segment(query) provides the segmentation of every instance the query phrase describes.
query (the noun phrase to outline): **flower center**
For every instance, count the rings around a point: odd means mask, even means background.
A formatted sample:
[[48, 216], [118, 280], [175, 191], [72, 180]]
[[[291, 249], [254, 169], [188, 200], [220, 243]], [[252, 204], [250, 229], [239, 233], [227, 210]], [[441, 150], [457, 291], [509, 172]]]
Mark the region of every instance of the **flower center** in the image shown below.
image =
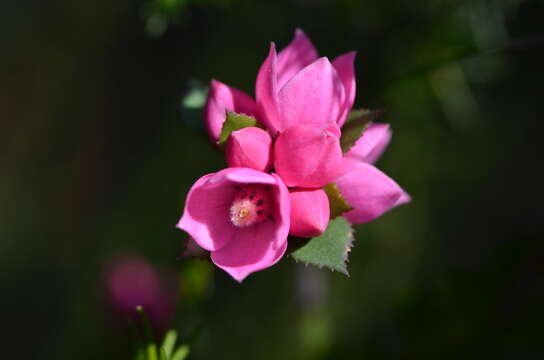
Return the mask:
[[274, 219], [271, 213], [271, 188], [269, 185], [251, 184], [249, 185], [235, 185], [235, 194], [229, 210], [230, 219], [233, 225], [237, 227], [247, 227], [261, 222], [266, 219], [273, 221]]

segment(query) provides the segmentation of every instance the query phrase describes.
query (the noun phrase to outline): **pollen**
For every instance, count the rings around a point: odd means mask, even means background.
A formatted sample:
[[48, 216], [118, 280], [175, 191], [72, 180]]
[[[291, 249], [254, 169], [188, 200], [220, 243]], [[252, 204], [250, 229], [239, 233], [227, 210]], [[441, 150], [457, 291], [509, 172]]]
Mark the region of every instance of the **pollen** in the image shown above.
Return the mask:
[[240, 218], [244, 218], [249, 215], [249, 211], [248, 208], [244, 207], [243, 207], [239, 210], [238, 217]]

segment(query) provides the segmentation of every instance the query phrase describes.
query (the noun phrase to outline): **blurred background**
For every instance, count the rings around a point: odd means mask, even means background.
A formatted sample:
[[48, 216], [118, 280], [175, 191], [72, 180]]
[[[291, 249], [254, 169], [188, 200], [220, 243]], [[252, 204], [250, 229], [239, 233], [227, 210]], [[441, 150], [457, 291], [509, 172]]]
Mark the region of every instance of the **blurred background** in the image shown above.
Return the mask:
[[[169, 310], [158, 323], [179, 329], [183, 341], [192, 343], [190, 359], [501, 359], [540, 358], [544, 355], [541, 325], [544, 321], [544, 273], [542, 163], [544, 56], [544, 2], [536, 0], [465, 0], [408, 1], [302, 0], [290, 1], [210, 0], [1, 1], [0, 105], [0, 301], [4, 334], [3, 358], [48, 359], [98, 359], [131, 358], [130, 341], [123, 316], [112, 308], [113, 267], [121, 260], [138, 269], [114, 275], [119, 281], [139, 272], [153, 290]], [[186, 235], [173, 227], [181, 214], [185, 194], [196, 178], [225, 166], [221, 154], [211, 147], [204, 134], [198, 93], [187, 93], [196, 86], [206, 85], [212, 77], [253, 94], [256, 74], [272, 40], [281, 48], [289, 43], [296, 27], [304, 29], [322, 55], [331, 57], [356, 49], [357, 107], [386, 109], [382, 121], [391, 123], [395, 133], [389, 149], [377, 165], [411, 193], [414, 201], [358, 228], [349, 264], [350, 276], [303, 267], [287, 257], [273, 268], [252, 275], [240, 285], [205, 262], [178, 258]]]

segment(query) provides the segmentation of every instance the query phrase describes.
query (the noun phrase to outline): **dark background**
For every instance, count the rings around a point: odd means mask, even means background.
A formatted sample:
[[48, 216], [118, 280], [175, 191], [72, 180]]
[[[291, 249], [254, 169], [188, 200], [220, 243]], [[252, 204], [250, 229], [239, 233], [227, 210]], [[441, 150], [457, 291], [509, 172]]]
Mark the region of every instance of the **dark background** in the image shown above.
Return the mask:
[[104, 305], [103, 265], [116, 254], [128, 251], [141, 254], [154, 264], [178, 271], [182, 287], [185, 269], [198, 265], [201, 272], [211, 268], [177, 259], [185, 235], [175, 228], [188, 187], [199, 177], [225, 166], [221, 157], [206, 141], [201, 120], [181, 107], [182, 98], [194, 81], [208, 82], [212, 77], [253, 94], [256, 74], [272, 40], [283, 48], [300, 26], [314, 42], [321, 55], [330, 56], [357, 49], [357, 106], [387, 109], [382, 121], [393, 124], [393, 142], [377, 165], [400, 183], [413, 197], [413, 202], [357, 229], [357, 238], [349, 262], [350, 279], [327, 270], [311, 270], [287, 258], [271, 269], [254, 274], [240, 285], [223, 272], [214, 269], [205, 293], [192, 298], [182, 295], [172, 327], [179, 329], [186, 341], [200, 323], [201, 332], [193, 339], [191, 359], [534, 359], [543, 357], [544, 285], [542, 158], [544, 59], [544, 2], [535, 0], [340, 1], [312, 0], [259, 2], [255, 1], [126, 0], [66, 1], [1, 1], [0, 6], [0, 262], [0, 300], [3, 333], [2, 359], [104, 359], [129, 358], [126, 331]]

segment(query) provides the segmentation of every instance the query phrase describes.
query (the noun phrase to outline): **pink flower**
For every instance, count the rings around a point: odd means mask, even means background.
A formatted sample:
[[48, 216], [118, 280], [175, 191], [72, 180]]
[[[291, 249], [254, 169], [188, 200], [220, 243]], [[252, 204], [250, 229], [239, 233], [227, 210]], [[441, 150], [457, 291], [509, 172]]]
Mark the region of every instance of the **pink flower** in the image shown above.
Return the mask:
[[269, 55], [261, 67], [256, 82], [256, 97], [262, 116], [262, 121], [273, 135], [277, 134], [296, 124], [303, 124], [324, 125], [336, 123], [342, 126], [355, 98], [355, 79], [353, 65], [355, 53], [351, 52], [340, 56], [331, 63], [326, 57], [318, 58], [317, 52], [311, 42], [301, 30], [297, 30], [294, 40], [277, 55], [274, 42], [271, 44]]
[[336, 184], [342, 195], [354, 209], [343, 214], [351, 223], [364, 223], [374, 220], [385, 212], [397, 206], [410, 202], [411, 198], [396, 182], [371, 164], [379, 158], [387, 146], [391, 138], [391, 131], [388, 124], [372, 124], [346, 155], [346, 160], [352, 164], [351, 170], [343, 176], [336, 180]]
[[226, 117], [226, 110], [256, 116], [259, 121], [264, 124], [269, 132], [274, 136], [295, 124], [329, 125], [335, 123], [342, 126], [353, 104], [355, 97], [355, 83], [354, 64], [355, 52], [350, 52], [338, 57], [331, 62], [325, 57], [319, 58], [314, 46], [301, 29], [297, 29], [293, 41], [284, 49], [277, 54], [274, 43], [271, 44], [269, 54], [259, 70], [256, 82], [256, 102], [246, 93], [228, 86], [216, 80], [212, 80], [205, 109], [205, 121], [211, 140], [216, 142]]
[[211, 84], [205, 109], [205, 121], [210, 139], [217, 144], [228, 110], [253, 116], [266, 129], [247, 127], [231, 133], [225, 146], [226, 160], [229, 168], [202, 177], [193, 186], [188, 194], [183, 215], [177, 226], [189, 233], [198, 245], [211, 253], [211, 260], [239, 282], [253, 272], [272, 266], [282, 257], [286, 250], [288, 234], [301, 237], [318, 236], [326, 230], [330, 219], [329, 200], [322, 187], [335, 182], [341, 194], [354, 209], [342, 214], [353, 223], [371, 221], [393, 207], [409, 201], [409, 197], [398, 184], [371, 164], [378, 159], [390, 141], [391, 133], [387, 124], [373, 124], [345, 155], [340, 145], [341, 130], [354, 103], [356, 88], [354, 66], [355, 52], [348, 52], [331, 61], [325, 57], [319, 58], [314, 46], [301, 30], [296, 30], [294, 38], [289, 45], [278, 53], [273, 42], [267, 57], [261, 66], [256, 79], [255, 101], [245, 93], [215, 80]]
[[289, 231], [291, 203], [287, 188], [281, 179], [275, 174], [269, 174], [246, 168], [227, 168], [216, 173], [205, 175], [194, 184], [188, 194], [183, 215], [177, 226], [190, 234], [200, 247], [211, 252], [212, 261], [239, 282], [252, 273], [274, 265], [283, 255], [287, 247], [287, 236]]
[[[334, 180], [345, 173], [339, 140], [340, 130], [353, 104], [355, 94], [354, 51], [340, 56], [331, 62], [325, 57], [319, 58], [314, 46], [302, 30], [296, 30], [294, 40], [284, 49], [277, 54], [274, 43], [271, 44], [269, 55], [260, 68], [256, 82], [256, 103], [249, 95], [221, 83], [216, 80], [212, 80], [205, 110], [205, 120], [211, 139], [216, 142], [226, 118], [226, 111], [233, 111], [255, 116], [266, 128], [269, 134], [277, 139], [274, 152], [274, 166], [279, 175], [288, 186], [307, 187], [320, 187]], [[259, 145], [259, 139], [250, 140], [248, 134], [236, 134], [227, 151], [227, 161], [229, 166], [243, 166], [265, 171], [269, 165], [270, 157], [266, 158], [262, 149], [255, 150]], [[256, 136], [256, 130], [251, 130]]]

